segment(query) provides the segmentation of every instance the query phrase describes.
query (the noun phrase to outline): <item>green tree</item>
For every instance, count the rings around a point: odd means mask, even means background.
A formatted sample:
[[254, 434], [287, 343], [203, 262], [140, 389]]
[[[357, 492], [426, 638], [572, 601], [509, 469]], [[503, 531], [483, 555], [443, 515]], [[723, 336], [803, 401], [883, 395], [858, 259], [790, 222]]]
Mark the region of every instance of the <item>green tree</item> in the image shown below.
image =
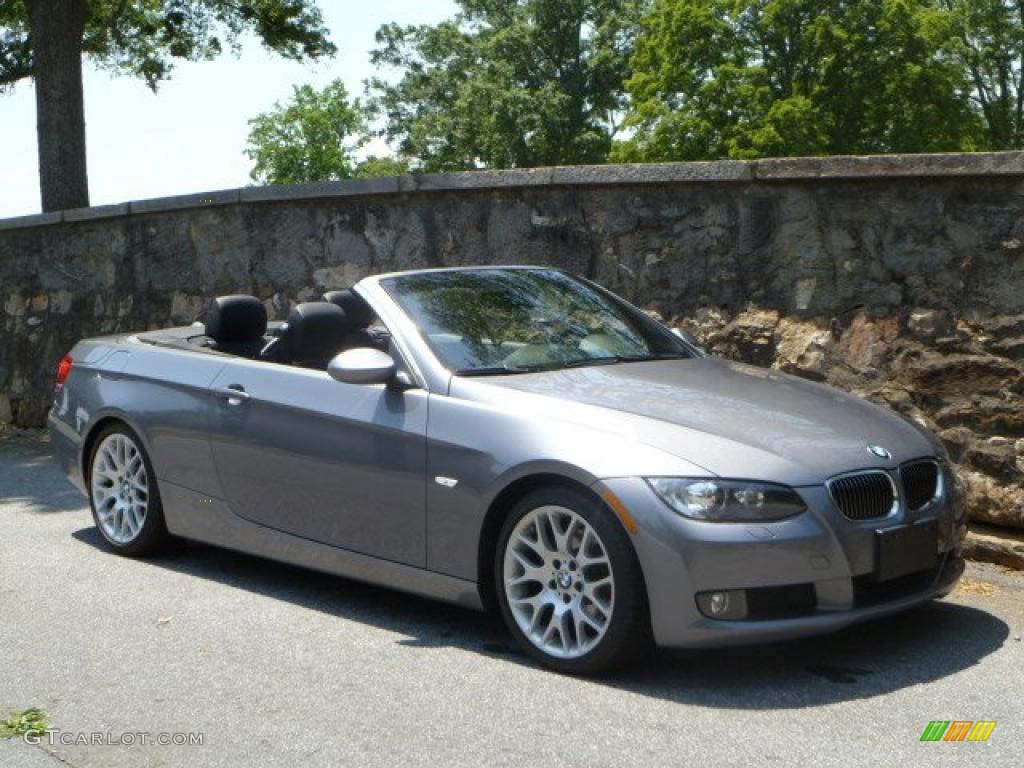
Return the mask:
[[398, 68], [401, 76], [394, 82], [374, 77], [367, 86], [384, 124], [383, 134], [402, 156], [427, 171], [520, 167], [605, 162], [625, 104], [624, 88], [635, 31], [645, 0], [459, 0], [460, 11], [453, 19], [437, 25], [412, 26], [386, 25], [379, 29], [371, 61], [378, 66]]
[[954, 23], [948, 49], [965, 72], [972, 90], [972, 98], [986, 123], [986, 147], [993, 149], [1019, 149], [1024, 147], [1024, 88], [1022, 84], [1022, 69], [1024, 65], [1024, 3], [1020, 0], [939, 0], [939, 5], [951, 14]]
[[971, 108], [965, 74], [945, 49], [955, 26], [952, 14], [923, 0], [657, 0], [645, 20], [632, 62], [634, 72], [627, 85], [634, 101], [628, 122], [634, 134], [615, 148], [615, 157], [628, 160], [681, 160], [770, 156], [942, 151], [974, 148], [982, 139], [981, 123]]
[[65, 0], [6, 0], [0, 4], [0, 89], [31, 77], [35, 80], [42, 208], [46, 211], [89, 205], [82, 78], [82, 57], [112, 72], [142, 77], [152, 89], [170, 75], [174, 60], [205, 60], [214, 58], [226, 48], [237, 50], [244, 35], [255, 34], [268, 49], [290, 59], [316, 58], [335, 53], [314, 0]]
[[276, 104], [274, 109], [249, 121], [250, 131], [246, 155], [257, 162], [250, 175], [258, 183], [289, 184], [352, 178], [358, 169], [353, 153], [366, 143], [366, 121], [359, 99], [351, 101], [342, 80], [336, 80], [320, 91], [308, 85], [296, 86], [288, 104]]
[[411, 170], [409, 162], [402, 158], [395, 157], [370, 155], [360, 162], [355, 171], [355, 178], [362, 178], [387, 177], [409, 174]]

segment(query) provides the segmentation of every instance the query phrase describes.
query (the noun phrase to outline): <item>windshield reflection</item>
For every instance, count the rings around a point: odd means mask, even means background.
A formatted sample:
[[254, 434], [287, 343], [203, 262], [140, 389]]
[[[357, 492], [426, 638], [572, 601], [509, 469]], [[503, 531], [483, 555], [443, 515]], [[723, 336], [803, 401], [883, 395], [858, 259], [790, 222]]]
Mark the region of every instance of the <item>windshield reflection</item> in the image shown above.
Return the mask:
[[416, 323], [424, 337], [445, 366], [459, 375], [513, 374], [574, 367], [692, 356], [687, 347], [660, 324], [601, 290], [555, 269], [477, 269], [417, 273], [387, 278], [380, 283]]

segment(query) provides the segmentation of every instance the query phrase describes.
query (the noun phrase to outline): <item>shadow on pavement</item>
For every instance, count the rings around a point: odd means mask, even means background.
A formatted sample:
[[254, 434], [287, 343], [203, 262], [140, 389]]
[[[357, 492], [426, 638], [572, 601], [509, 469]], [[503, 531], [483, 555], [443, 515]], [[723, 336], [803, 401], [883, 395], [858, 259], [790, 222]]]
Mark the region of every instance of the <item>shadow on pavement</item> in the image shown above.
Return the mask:
[[25, 504], [35, 512], [57, 512], [80, 510], [88, 505], [86, 499], [64, 476], [58, 469], [48, 445], [38, 441], [21, 440], [8, 442], [0, 441], [0, 503], [8, 502]]
[[1009, 636], [1009, 628], [1000, 618], [980, 609], [934, 600], [906, 613], [849, 627], [837, 633], [786, 643], [740, 649], [663, 653], [659, 660], [620, 676], [613, 685], [664, 699], [716, 707], [739, 709], [789, 709], [878, 696], [900, 689], [940, 679], [978, 664], [984, 657], [999, 649]]
[[[1009, 634], [1009, 627], [997, 617], [976, 608], [934, 601], [905, 614], [855, 626], [835, 634], [787, 643], [726, 650], [698, 651], [658, 651], [632, 670], [602, 678], [600, 683], [639, 694], [677, 702], [730, 709], [790, 709], [872, 697], [942, 678], [971, 667], [1002, 646]], [[306, 608], [405, 635], [399, 645], [420, 647], [457, 648], [528, 666], [536, 666], [515, 645], [497, 618], [382, 588], [205, 545], [186, 543], [177, 552], [146, 561], [151, 565], [222, 583]], [[106, 548], [95, 528], [84, 528], [72, 534], [77, 540], [99, 548]]]

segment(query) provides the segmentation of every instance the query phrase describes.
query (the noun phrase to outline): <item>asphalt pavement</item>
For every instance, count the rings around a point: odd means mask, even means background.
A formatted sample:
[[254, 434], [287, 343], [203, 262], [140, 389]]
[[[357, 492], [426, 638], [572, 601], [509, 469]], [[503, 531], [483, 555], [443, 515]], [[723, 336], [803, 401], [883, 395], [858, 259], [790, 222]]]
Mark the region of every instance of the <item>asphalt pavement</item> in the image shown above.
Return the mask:
[[[739, 650], [655, 653], [633, 670], [593, 681], [546, 672], [518, 653], [498, 621], [485, 615], [212, 547], [193, 545], [152, 560], [130, 560], [108, 553], [93, 526], [84, 498], [67, 483], [37, 440], [0, 441], [0, 721], [10, 712], [39, 707], [57, 730], [52, 745], [0, 739], [0, 766], [136, 768], [151, 766], [545, 766], [813, 766], [1022, 765], [1024, 749], [1024, 575], [970, 563], [965, 584], [949, 598], [901, 615], [816, 639]], [[920, 736], [931, 720], [996, 720], [989, 741], [921, 743]], [[202, 744], [157, 744], [152, 741], [190, 738]]]

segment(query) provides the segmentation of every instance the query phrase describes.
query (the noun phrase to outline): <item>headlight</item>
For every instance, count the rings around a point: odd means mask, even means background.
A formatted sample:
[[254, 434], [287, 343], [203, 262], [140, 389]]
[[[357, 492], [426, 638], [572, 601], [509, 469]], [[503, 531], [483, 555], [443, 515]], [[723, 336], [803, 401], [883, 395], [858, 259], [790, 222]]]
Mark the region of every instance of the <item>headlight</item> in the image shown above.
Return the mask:
[[658, 496], [676, 512], [691, 519], [728, 522], [760, 522], [784, 519], [803, 512], [806, 508], [800, 496], [790, 488], [776, 484], [738, 480], [654, 477], [645, 479]]

